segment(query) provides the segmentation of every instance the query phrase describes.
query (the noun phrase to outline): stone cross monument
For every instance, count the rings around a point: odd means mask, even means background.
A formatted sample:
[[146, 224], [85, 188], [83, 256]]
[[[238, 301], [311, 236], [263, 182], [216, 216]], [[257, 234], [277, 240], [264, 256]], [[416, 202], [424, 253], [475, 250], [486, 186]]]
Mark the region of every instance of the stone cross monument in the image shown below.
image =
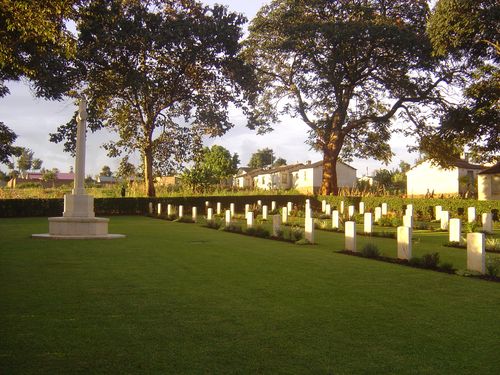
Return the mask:
[[49, 218], [49, 234], [33, 234], [32, 237], [67, 239], [108, 239], [125, 237], [124, 235], [114, 234], [108, 234], [108, 227], [109, 219], [95, 217], [94, 208], [94, 198], [86, 193], [84, 184], [85, 174], [86, 123], [87, 119], [87, 103], [85, 98], [79, 99], [79, 107], [77, 119], [77, 131], [74, 186], [71, 194], [65, 194], [64, 199], [64, 211], [62, 217], [55, 217]]

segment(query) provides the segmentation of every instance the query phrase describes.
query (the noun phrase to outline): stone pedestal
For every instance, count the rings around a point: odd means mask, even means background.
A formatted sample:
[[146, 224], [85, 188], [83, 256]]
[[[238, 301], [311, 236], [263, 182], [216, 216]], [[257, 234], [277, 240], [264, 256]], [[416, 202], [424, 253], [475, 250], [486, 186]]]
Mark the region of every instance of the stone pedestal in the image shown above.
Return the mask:
[[467, 269], [485, 274], [485, 233], [467, 233]]
[[442, 211], [440, 217], [441, 222], [440, 226], [441, 230], [448, 230], [449, 222], [449, 211]]
[[338, 229], [339, 227], [339, 211], [337, 210], [333, 210], [332, 213], [332, 228], [334, 229]]
[[263, 205], [262, 208], [262, 216], [263, 220], [267, 220], [268, 218], [268, 207], [267, 205]]
[[283, 207], [282, 210], [282, 221], [283, 223], [287, 223], [288, 221], [288, 207]]
[[353, 221], [347, 221], [344, 223], [345, 231], [345, 250], [349, 251], [356, 252], [356, 223]]
[[273, 232], [272, 232], [275, 237], [278, 235], [278, 232], [281, 228], [281, 219], [280, 215], [273, 215]]
[[310, 243], [314, 243], [314, 232], [315, 228], [314, 227], [314, 219], [312, 218], [306, 218], [305, 221], [305, 239], [309, 241]]
[[460, 219], [456, 218], [454, 218], [449, 220], [449, 241], [452, 242], [456, 242], [460, 243], [461, 241], [461, 223]]
[[372, 214], [370, 213], [364, 213], [364, 233], [372, 233]]
[[388, 204], [386, 203], [382, 203], [381, 208], [381, 214], [383, 215], [387, 215], [388, 213]]
[[467, 210], [468, 216], [468, 223], [472, 223], [476, 221], [476, 211], [475, 207], [468, 207], [468, 212]]
[[250, 211], [246, 213], [247, 227], [249, 228], [253, 227], [254, 223], [254, 216], [253, 212]]
[[412, 235], [412, 228], [404, 226], [397, 227], [397, 258], [402, 259], [410, 260], [412, 256], [412, 245], [411, 241]]
[[482, 216], [482, 230], [492, 234], [493, 230], [492, 213], [483, 213]]

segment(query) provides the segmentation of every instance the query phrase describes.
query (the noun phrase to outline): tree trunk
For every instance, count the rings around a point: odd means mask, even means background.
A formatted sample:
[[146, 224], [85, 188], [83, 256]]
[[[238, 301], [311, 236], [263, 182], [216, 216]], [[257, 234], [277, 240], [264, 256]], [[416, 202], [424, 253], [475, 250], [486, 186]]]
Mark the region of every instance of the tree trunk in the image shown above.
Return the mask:
[[338, 157], [339, 156], [343, 141], [343, 137], [339, 136], [334, 136], [332, 141], [327, 146], [323, 148], [323, 170], [322, 183], [320, 193], [323, 195], [328, 195], [332, 194], [337, 195], [339, 191], [338, 186], [337, 175], [337, 171], [336, 169]]
[[147, 194], [148, 197], [155, 197], [155, 189], [154, 185], [152, 165], [153, 161], [152, 147], [150, 145], [145, 148], [144, 153], [144, 175]]

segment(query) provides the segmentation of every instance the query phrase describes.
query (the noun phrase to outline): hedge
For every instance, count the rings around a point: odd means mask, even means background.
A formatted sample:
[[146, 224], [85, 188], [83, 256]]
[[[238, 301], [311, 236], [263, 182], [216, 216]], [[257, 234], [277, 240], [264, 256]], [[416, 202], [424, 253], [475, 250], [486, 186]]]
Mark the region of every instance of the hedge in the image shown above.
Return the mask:
[[[198, 207], [200, 213], [204, 213], [205, 201], [210, 201], [210, 206], [215, 208], [217, 202], [221, 202], [224, 209], [228, 209], [231, 202], [234, 203], [237, 212], [243, 212], [245, 204], [256, 204], [258, 200], [261, 200], [263, 205], [271, 206], [271, 201], [276, 201], [278, 206], [284, 206], [288, 201], [292, 202], [296, 205], [303, 206], [306, 196], [302, 195], [261, 195], [243, 196], [240, 195], [236, 196], [211, 196], [189, 197], [163, 197], [149, 198], [145, 197], [137, 198], [94, 198], [94, 207], [96, 216], [121, 215], [142, 215], [147, 213], [149, 209], [149, 202], [153, 203], [154, 210], [160, 202], [166, 211], [166, 204], [180, 205], [184, 206], [186, 214], [190, 213], [191, 207]], [[0, 201], [0, 217], [62, 216], [64, 205], [63, 199], [6, 199]]]
[[426, 213], [434, 216], [434, 207], [438, 205], [442, 206], [444, 210], [448, 210], [452, 216], [460, 216], [467, 215], [467, 211], [468, 207], [475, 207], [477, 216], [482, 213], [492, 212], [494, 220], [499, 221], [500, 200], [479, 201], [472, 199], [450, 198], [445, 199], [441, 198], [406, 198], [386, 196], [380, 197], [339, 196], [316, 196], [319, 202], [325, 200], [332, 205], [332, 208], [338, 208], [343, 200], [346, 208], [349, 205], [353, 205], [358, 209], [360, 200], [365, 203], [365, 210], [373, 212], [375, 207], [381, 206], [382, 203], [387, 203], [389, 211], [394, 211], [402, 215], [408, 204], [412, 204], [414, 211], [421, 214]]

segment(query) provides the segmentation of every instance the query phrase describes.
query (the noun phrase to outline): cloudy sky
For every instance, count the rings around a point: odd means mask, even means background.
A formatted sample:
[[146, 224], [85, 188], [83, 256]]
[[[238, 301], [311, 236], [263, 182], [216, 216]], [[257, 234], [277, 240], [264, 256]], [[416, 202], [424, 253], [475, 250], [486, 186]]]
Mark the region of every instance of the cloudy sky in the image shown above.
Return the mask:
[[[33, 150], [36, 157], [43, 160], [43, 167], [50, 169], [55, 167], [66, 172], [74, 162], [70, 155], [63, 152], [63, 145], [49, 142], [49, 133], [54, 132], [58, 126], [67, 122], [71, 117], [76, 107], [72, 101], [48, 101], [34, 97], [27, 82], [9, 82], [10, 95], [0, 99], [0, 120], [16, 132], [18, 136], [16, 144]], [[275, 125], [275, 130], [265, 135], [259, 135], [245, 127], [245, 119], [241, 113], [233, 111], [231, 117], [235, 127], [222, 137], [206, 140], [206, 145], [219, 144], [239, 154], [242, 165], [247, 165], [252, 153], [260, 148], [269, 147], [275, 151], [275, 155], [285, 158], [290, 163], [321, 160], [321, 154], [311, 150], [304, 142], [307, 136], [307, 127], [298, 119], [282, 118], [281, 123]], [[109, 165], [112, 170], [116, 170], [120, 158], [110, 159], [100, 145], [107, 140], [112, 139], [112, 134], [102, 131], [87, 136], [86, 174], [96, 175], [104, 165]], [[218, 3], [227, 5], [231, 10], [243, 13], [250, 21], [262, 5], [268, 2], [264, 0], [204, 0], [208, 4]], [[395, 136], [391, 144], [396, 155], [389, 168], [396, 167], [401, 159], [411, 163], [418, 155], [406, 153], [407, 140]], [[351, 165], [357, 168], [358, 177], [366, 173], [367, 169], [370, 175], [376, 168], [388, 168], [375, 160], [354, 160]], [[5, 172], [6, 166], [0, 166]]]

